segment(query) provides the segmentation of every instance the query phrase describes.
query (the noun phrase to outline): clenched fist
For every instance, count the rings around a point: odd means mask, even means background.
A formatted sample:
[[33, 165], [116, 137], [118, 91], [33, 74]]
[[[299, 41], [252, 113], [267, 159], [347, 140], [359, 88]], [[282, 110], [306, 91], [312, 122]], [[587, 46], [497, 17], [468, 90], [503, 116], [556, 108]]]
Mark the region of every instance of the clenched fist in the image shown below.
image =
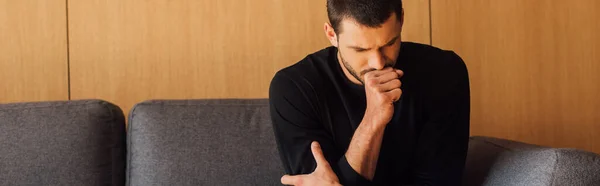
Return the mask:
[[391, 121], [394, 111], [394, 103], [400, 99], [402, 93], [401, 84], [400, 77], [404, 76], [402, 71], [391, 67], [388, 67], [381, 70], [376, 70], [369, 72], [364, 75], [364, 84], [366, 95], [367, 105], [363, 121], [370, 121], [373, 125], [384, 126]]

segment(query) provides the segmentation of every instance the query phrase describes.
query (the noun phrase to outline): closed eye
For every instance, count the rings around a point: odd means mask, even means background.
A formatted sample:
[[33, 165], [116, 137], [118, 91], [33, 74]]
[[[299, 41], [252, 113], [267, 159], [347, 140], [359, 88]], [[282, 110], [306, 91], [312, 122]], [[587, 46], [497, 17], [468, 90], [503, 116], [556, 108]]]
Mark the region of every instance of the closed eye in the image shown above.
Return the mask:
[[362, 49], [358, 48], [354, 50], [357, 52], [363, 52], [368, 51], [366, 49]]
[[395, 37], [395, 38], [388, 42], [385, 46], [388, 47], [386, 46], [391, 46], [395, 44], [398, 38], [399, 37]]

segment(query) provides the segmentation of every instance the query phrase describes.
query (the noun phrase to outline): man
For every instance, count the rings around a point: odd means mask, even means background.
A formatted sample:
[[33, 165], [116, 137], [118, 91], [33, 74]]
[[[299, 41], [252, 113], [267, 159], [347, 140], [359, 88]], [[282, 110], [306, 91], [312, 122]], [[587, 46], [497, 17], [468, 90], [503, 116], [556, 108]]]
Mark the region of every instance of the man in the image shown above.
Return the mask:
[[455, 53], [416, 43], [400, 42], [404, 16], [401, 0], [327, 0], [329, 23], [324, 24], [325, 34], [333, 46], [309, 55], [299, 62], [278, 72], [271, 82], [270, 91], [271, 114], [280, 155], [287, 174], [280, 179], [285, 185], [460, 185], [468, 146], [470, 104], [468, 74], [464, 62]]

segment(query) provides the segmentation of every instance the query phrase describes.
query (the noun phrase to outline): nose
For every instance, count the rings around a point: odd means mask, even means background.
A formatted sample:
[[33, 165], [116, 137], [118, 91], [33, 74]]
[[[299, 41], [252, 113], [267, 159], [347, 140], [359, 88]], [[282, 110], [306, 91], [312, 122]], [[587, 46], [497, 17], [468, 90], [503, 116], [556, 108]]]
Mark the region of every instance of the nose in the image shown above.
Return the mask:
[[369, 68], [373, 68], [377, 70], [383, 70], [381, 69], [385, 68], [386, 62], [382, 52], [378, 51], [376, 52], [375, 52], [369, 57], [368, 64], [371, 67]]

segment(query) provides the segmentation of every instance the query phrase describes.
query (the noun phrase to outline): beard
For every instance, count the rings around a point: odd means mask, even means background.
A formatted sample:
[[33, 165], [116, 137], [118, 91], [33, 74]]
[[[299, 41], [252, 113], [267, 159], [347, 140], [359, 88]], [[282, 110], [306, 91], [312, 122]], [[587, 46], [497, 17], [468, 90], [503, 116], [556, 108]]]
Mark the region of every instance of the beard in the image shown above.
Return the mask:
[[[341, 60], [343, 65], [350, 74], [360, 82], [361, 82], [362, 85], [365, 85], [364, 81], [361, 77], [365, 75], [366, 73], [377, 70], [377, 69], [372, 68], [366, 69], [361, 71], [360, 74], [353, 68], [352, 67], [343, 57], [340, 51], [338, 49], [338, 53], [340, 60]], [[386, 63], [384, 67], [385, 68], [394, 66], [394, 62], [393, 61], [386, 58]]]
[[343, 65], [350, 74], [359, 81], [360, 81], [363, 86], [364, 84], [364, 82], [357, 73], [350, 65], [342, 56], [340, 52], [338, 50], [338, 55], [339, 55]]

